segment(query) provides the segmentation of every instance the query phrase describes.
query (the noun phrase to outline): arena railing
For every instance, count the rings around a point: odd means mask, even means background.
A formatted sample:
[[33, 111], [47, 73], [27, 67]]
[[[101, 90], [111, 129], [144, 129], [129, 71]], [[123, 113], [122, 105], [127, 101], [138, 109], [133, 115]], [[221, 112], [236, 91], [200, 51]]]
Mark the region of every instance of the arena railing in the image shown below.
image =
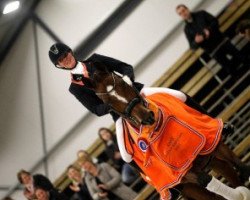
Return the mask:
[[[202, 49], [195, 50], [197, 51], [187, 50], [177, 61], [177, 62], [172, 65], [169, 70], [164, 73], [162, 77], [154, 83], [154, 86], [162, 86], [166, 87], [171, 85], [189, 68], [194, 62], [198, 60], [201, 55], [202, 55], [203, 51]], [[235, 0], [225, 11], [219, 18], [220, 29], [223, 33], [249, 8], [249, 1], [245, 0]]]

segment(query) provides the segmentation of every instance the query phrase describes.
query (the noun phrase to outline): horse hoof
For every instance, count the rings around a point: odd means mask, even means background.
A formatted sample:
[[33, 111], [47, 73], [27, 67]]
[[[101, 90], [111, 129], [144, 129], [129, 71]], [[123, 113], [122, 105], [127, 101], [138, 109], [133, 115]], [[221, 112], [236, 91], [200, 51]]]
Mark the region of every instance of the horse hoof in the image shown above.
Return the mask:
[[241, 194], [243, 198], [239, 200], [250, 200], [250, 190], [245, 187], [239, 186], [241, 187], [237, 187], [236, 190]]

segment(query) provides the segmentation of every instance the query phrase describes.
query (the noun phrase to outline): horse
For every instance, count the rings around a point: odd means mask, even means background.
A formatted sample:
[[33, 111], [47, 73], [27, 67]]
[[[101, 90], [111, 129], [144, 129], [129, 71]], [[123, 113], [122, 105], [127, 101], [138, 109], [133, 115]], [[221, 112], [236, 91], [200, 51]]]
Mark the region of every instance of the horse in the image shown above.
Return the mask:
[[[203, 200], [218, 199], [241, 200], [249, 198], [249, 190], [243, 187], [244, 181], [248, 179], [250, 175], [250, 167], [245, 165], [221, 140], [221, 134], [223, 130], [223, 124], [221, 120], [214, 119], [208, 116], [202, 114], [187, 106], [183, 105], [188, 112], [193, 112], [199, 124], [199, 120], [205, 120], [204, 125], [204, 129], [200, 128], [201, 132], [206, 132], [208, 128], [215, 131], [214, 135], [208, 134], [207, 138], [201, 133], [195, 130], [185, 122], [177, 119], [172, 113], [168, 114], [169, 110], [163, 108], [165, 102], [169, 101], [167, 106], [171, 107], [170, 112], [176, 109], [178, 110], [178, 105], [185, 104], [171, 94], [172, 90], [160, 88], [157, 93], [153, 94], [151, 89], [148, 93], [144, 88], [139, 93], [133, 86], [133, 84], [129, 78], [116, 72], [109, 72], [103, 64], [96, 65], [96, 72], [89, 78], [84, 78], [83, 81], [86, 86], [95, 91], [96, 95], [105, 103], [109, 104], [112, 111], [122, 116], [116, 123], [117, 140], [123, 159], [128, 162], [134, 161], [141, 170], [144, 180], [155, 187], [160, 194], [162, 199], [170, 199], [169, 188], [176, 187], [181, 191], [182, 195], [188, 198]], [[205, 167], [211, 169], [226, 178], [235, 189], [232, 189], [220, 183], [215, 179], [208, 176], [204, 171]], [[211, 140], [209, 148], [205, 142]], [[206, 128], [206, 123], [213, 125]], [[221, 187], [225, 191], [220, 191]], [[178, 142], [184, 139], [182, 143]], [[167, 135], [164, 131], [168, 131]], [[239, 177], [237, 173], [241, 173]], [[163, 179], [171, 179], [167, 181]], [[217, 184], [216, 188], [213, 184]]]

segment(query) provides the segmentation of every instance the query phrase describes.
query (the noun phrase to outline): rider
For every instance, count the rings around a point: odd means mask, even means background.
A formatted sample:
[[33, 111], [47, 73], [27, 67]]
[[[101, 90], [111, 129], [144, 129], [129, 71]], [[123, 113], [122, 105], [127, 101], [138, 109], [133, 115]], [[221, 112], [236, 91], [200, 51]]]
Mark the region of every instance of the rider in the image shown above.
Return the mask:
[[53, 64], [58, 68], [70, 71], [71, 77], [71, 84], [69, 90], [88, 110], [98, 116], [102, 116], [110, 112], [115, 122], [119, 117], [116, 113], [110, 111], [110, 105], [106, 104], [100, 99], [97, 96], [93, 91], [84, 85], [83, 77], [88, 78], [92, 76], [96, 69], [95, 65], [98, 63], [104, 64], [110, 72], [116, 71], [117, 72], [124, 76], [128, 76], [131, 80], [135, 88], [139, 91], [143, 88], [143, 84], [134, 81], [134, 76], [133, 67], [130, 65], [121, 61], [105, 56], [97, 54], [92, 55], [84, 61], [78, 61], [74, 55], [72, 49], [68, 46], [62, 43], [55, 43], [50, 47], [49, 54], [50, 59]]

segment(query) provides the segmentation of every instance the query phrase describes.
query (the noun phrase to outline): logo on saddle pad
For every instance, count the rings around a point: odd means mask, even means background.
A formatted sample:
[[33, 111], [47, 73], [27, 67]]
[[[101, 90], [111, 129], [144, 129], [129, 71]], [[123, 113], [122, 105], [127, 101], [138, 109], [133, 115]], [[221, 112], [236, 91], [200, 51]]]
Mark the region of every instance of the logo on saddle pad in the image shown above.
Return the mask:
[[146, 151], [148, 147], [148, 145], [147, 141], [146, 141], [143, 139], [139, 139], [138, 141], [138, 145], [142, 152], [146, 152]]

